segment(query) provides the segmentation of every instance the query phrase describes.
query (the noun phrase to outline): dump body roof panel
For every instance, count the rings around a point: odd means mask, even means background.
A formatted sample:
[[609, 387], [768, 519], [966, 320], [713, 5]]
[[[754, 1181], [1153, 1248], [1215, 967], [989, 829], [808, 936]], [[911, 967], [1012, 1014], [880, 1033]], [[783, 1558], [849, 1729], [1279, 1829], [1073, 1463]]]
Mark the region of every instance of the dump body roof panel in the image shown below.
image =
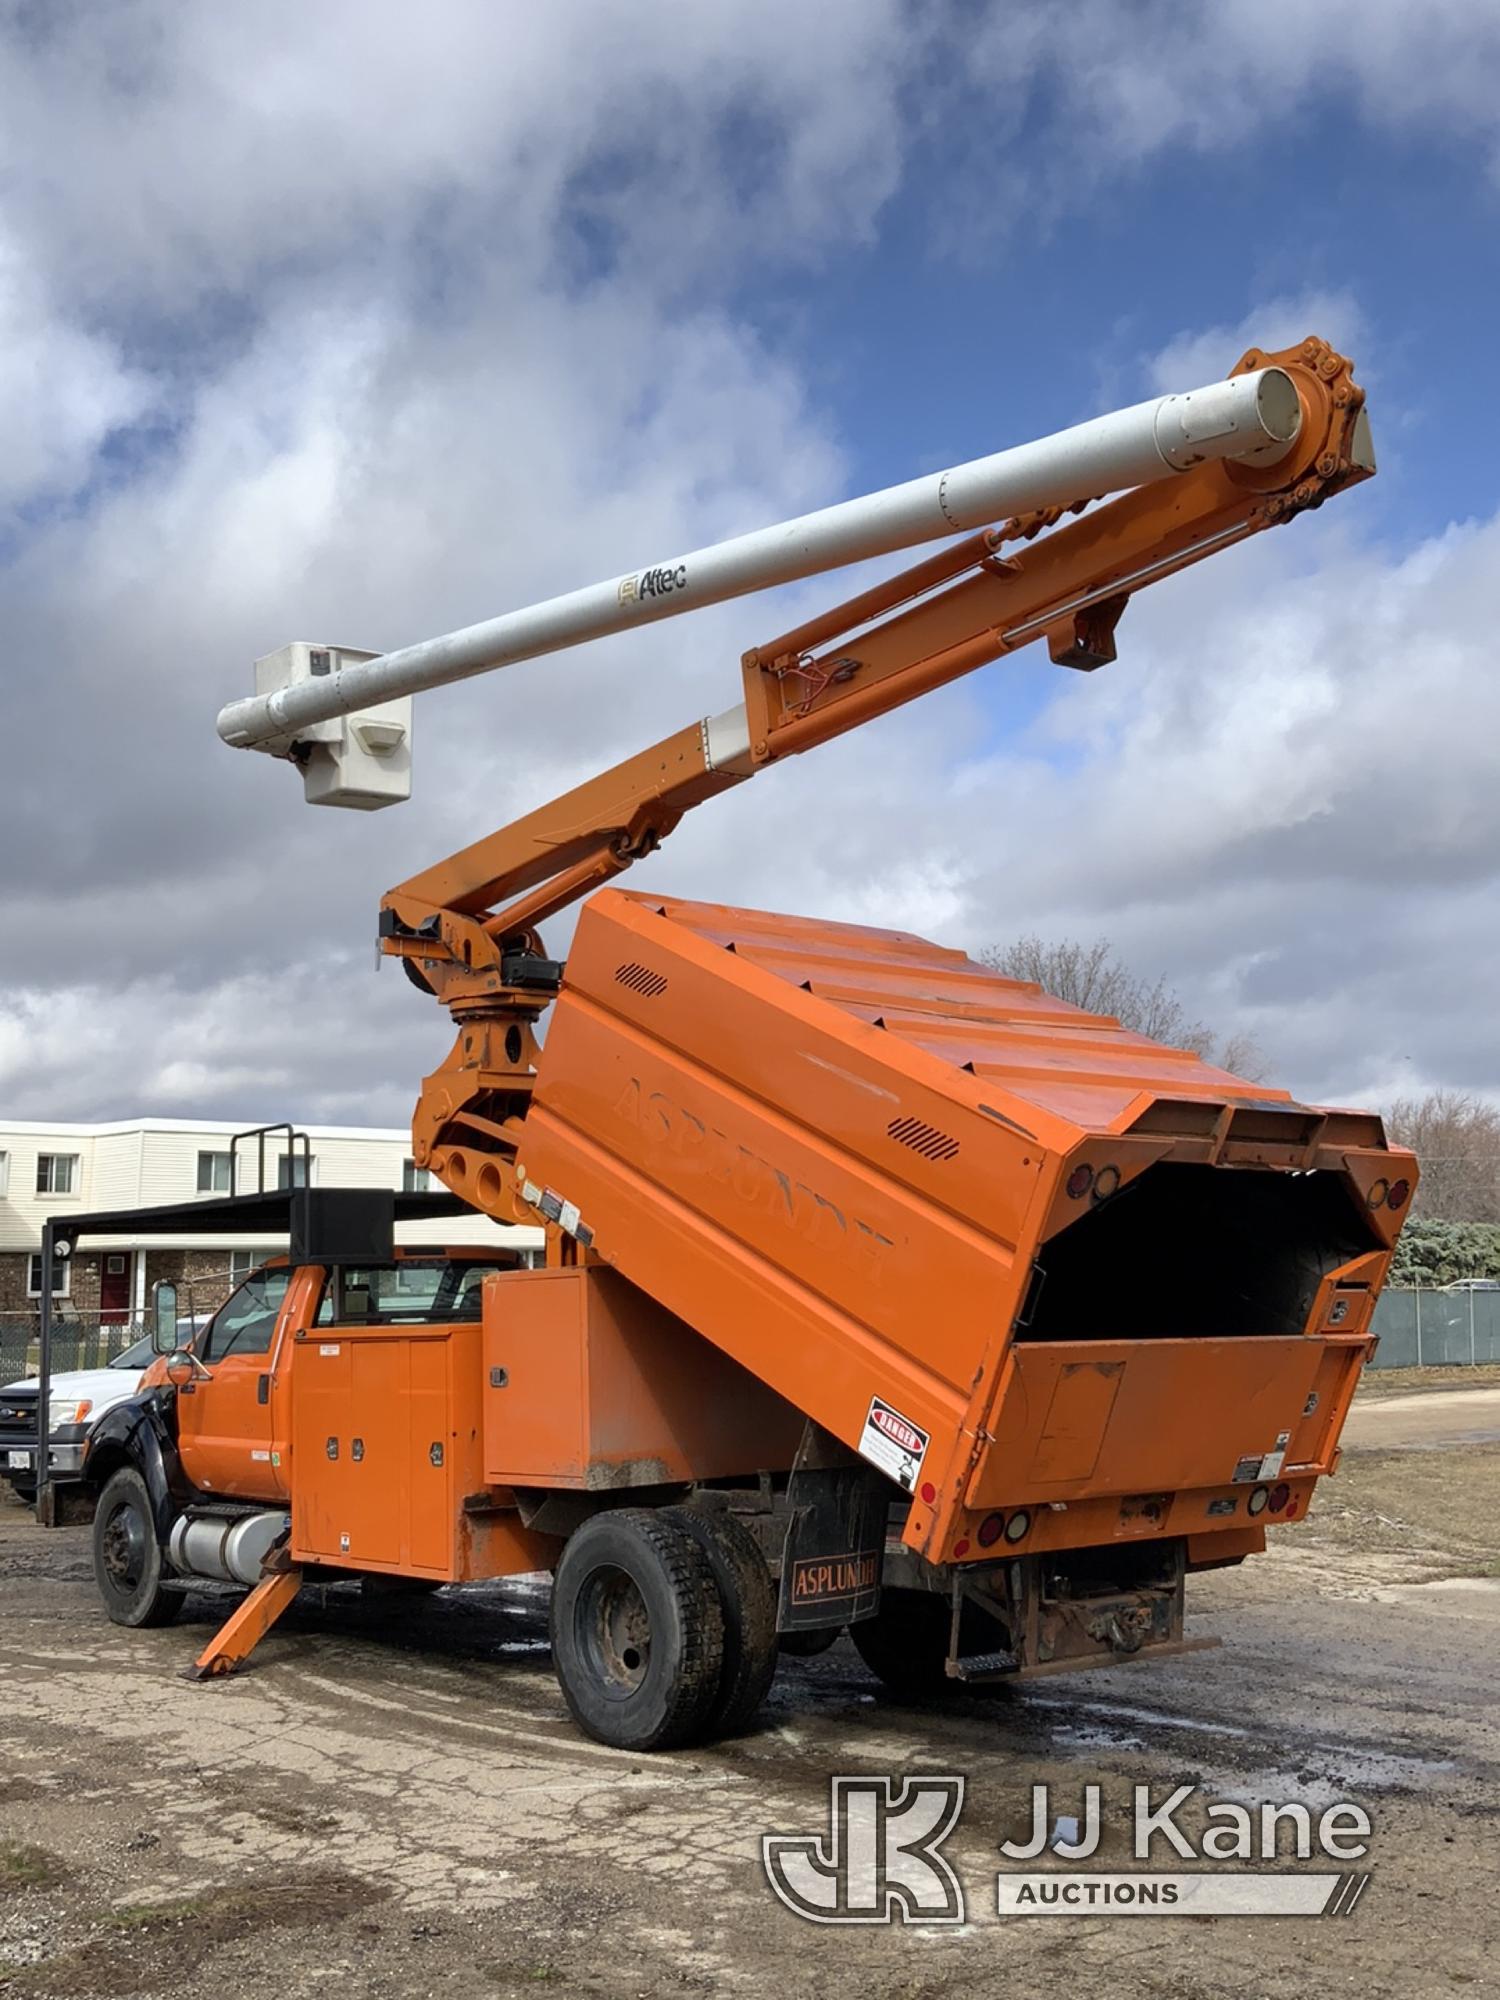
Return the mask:
[[999, 1091], [1087, 1129], [1116, 1129], [1145, 1095], [1294, 1105], [1289, 1094], [1232, 1075], [1189, 1051], [1167, 1046], [1048, 994], [1038, 984], [1011, 979], [959, 953], [904, 933], [670, 900], [637, 897], [698, 936], [733, 950], [736, 956], [937, 1058], [995, 1085]]

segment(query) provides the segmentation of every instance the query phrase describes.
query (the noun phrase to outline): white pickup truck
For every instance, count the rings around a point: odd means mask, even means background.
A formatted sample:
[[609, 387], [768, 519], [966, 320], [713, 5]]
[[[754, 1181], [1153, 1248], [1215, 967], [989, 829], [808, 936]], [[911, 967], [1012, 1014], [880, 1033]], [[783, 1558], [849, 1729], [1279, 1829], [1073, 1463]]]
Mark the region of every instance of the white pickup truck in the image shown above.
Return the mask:
[[[78, 1478], [85, 1457], [89, 1432], [102, 1414], [135, 1393], [143, 1373], [154, 1357], [150, 1336], [133, 1343], [102, 1368], [54, 1373], [50, 1383], [48, 1470], [53, 1479], [66, 1482]], [[20, 1498], [30, 1503], [36, 1492], [35, 1446], [38, 1385], [34, 1379], [0, 1386], [0, 1473]]]

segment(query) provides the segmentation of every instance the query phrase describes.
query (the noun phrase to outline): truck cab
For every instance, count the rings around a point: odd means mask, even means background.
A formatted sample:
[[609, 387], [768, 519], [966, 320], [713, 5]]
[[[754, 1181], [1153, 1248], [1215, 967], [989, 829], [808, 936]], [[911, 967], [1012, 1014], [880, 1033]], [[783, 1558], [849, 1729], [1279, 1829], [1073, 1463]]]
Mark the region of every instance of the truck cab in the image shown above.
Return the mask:
[[484, 1277], [519, 1263], [515, 1255], [471, 1248], [395, 1249], [388, 1260], [341, 1266], [293, 1265], [287, 1257], [274, 1258], [250, 1274], [209, 1320], [155, 1359], [141, 1382], [142, 1391], [174, 1391], [177, 1453], [185, 1480], [198, 1492], [244, 1501], [285, 1502], [290, 1494], [293, 1370], [299, 1349], [318, 1330], [418, 1326], [440, 1331], [479, 1323]]

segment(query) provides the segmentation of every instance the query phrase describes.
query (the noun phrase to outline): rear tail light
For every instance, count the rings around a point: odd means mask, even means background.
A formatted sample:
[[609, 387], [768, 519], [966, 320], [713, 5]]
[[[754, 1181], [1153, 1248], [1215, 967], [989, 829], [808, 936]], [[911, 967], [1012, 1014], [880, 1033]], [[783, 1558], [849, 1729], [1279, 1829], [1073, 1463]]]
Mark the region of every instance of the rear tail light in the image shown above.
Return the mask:
[[995, 1512], [986, 1516], [979, 1526], [976, 1535], [979, 1545], [984, 1548], [991, 1548], [1000, 1538], [1005, 1528], [1005, 1520], [1002, 1513]]
[[1401, 1178], [1391, 1185], [1387, 1197], [1387, 1205], [1394, 1210], [1398, 1210], [1405, 1205], [1411, 1191], [1410, 1181]]
[[1290, 1496], [1290, 1486], [1283, 1482], [1277, 1484], [1270, 1492], [1268, 1503], [1270, 1512], [1278, 1514], [1286, 1509]]
[[1066, 1181], [1066, 1193], [1070, 1199], [1079, 1199], [1088, 1194], [1094, 1183], [1094, 1172], [1092, 1167], [1085, 1163], [1074, 1168]]

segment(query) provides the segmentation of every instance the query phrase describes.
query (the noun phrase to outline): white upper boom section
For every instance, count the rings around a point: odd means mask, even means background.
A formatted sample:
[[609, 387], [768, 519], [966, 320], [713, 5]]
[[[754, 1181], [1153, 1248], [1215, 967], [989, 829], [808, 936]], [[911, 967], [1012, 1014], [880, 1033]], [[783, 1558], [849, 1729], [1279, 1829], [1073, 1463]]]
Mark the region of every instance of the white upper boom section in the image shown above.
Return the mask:
[[1044, 438], [683, 555], [387, 654], [338, 666], [334, 671], [227, 705], [216, 723], [225, 742], [285, 754], [303, 727], [598, 638], [607, 634], [962, 532], [1045, 506], [1064, 505], [1150, 483], [1209, 459], [1278, 459], [1294, 444], [1302, 420], [1298, 395], [1289, 375], [1274, 366], [1103, 416]]

